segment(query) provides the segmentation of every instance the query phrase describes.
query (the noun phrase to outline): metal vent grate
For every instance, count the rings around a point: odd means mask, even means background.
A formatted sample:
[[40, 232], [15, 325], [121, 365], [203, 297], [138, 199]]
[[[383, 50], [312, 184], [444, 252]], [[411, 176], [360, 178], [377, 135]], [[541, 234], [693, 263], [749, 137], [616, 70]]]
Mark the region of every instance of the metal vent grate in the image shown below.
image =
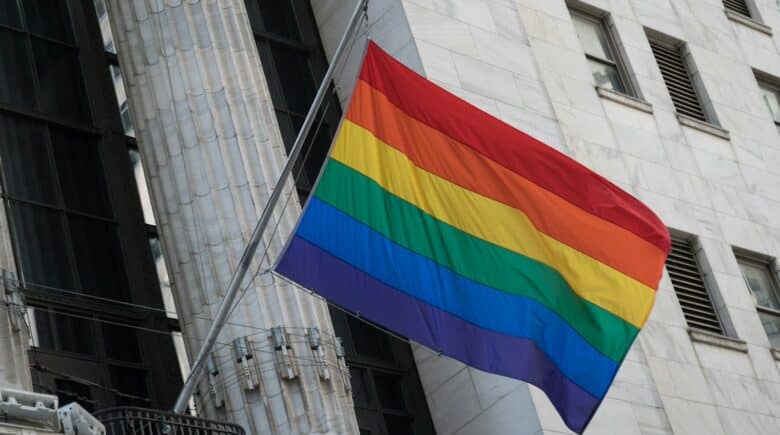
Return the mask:
[[689, 241], [673, 238], [671, 251], [666, 262], [666, 266], [686, 320], [689, 326], [695, 328], [718, 334], [724, 335], [723, 329], [717, 314], [714, 308], [708, 291], [703, 281], [701, 272], [692, 247]]
[[651, 48], [660, 70], [677, 112], [705, 122], [707, 121], [705, 114], [696, 91], [694, 87], [688, 70], [683, 60], [682, 53], [679, 46], [674, 46], [658, 41], [650, 39], [650, 44]]
[[726, 9], [748, 17], [752, 16], [745, 0], [723, 0], [723, 4]]

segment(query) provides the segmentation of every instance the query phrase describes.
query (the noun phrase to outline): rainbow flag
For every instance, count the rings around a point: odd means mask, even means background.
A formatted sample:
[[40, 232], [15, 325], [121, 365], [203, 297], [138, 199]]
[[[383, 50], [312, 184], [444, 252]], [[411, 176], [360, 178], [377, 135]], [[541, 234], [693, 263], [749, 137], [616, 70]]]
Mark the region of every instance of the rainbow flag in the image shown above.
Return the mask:
[[572, 431], [582, 432], [592, 417], [652, 307], [670, 243], [667, 228], [645, 205], [603, 178], [564, 155], [469, 104], [408, 69], [370, 42], [351, 101], [316, 187], [276, 269], [279, 274], [372, 321], [475, 368], [529, 382], [544, 391]]

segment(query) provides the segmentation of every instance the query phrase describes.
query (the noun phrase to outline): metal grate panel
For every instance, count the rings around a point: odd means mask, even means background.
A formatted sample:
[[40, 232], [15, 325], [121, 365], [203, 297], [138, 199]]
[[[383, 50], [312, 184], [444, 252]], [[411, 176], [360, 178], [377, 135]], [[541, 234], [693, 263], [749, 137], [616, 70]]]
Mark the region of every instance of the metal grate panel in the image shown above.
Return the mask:
[[723, 0], [723, 4], [725, 8], [734, 12], [738, 13], [747, 17], [751, 17], [750, 11], [745, 0]]
[[650, 39], [650, 45], [660, 70], [677, 112], [705, 122], [707, 122], [706, 116], [701, 104], [697, 93], [691, 80], [690, 74], [684, 62], [680, 47], [675, 47], [666, 43]]
[[689, 241], [673, 238], [671, 251], [666, 262], [667, 269], [687, 323], [691, 327], [718, 334], [724, 335], [722, 325], [714, 308], [708, 291], [702, 279], [702, 274], [692, 247]]
[[204, 419], [187, 415], [180, 415], [163, 411], [130, 407], [101, 409], [92, 414], [105, 425], [107, 435], [245, 435], [245, 431], [238, 425]]

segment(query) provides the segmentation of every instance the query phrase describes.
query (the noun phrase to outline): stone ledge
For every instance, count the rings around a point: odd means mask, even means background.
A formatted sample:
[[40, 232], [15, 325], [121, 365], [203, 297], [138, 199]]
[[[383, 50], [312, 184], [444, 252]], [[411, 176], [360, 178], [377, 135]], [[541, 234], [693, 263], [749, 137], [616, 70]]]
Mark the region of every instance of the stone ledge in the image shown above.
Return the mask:
[[743, 15], [733, 11], [725, 9], [726, 16], [730, 20], [744, 25], [772, 37], [772, 31], [771, 27], [752, 18]]
[[688, 333], [692, 341], [711, 345], [732, 350], [738, 351], [746, 354], [748, 351], [747, 343], [742, 340], [691, 328], [688, 328]]
[[645, 101], [604, 87], [596, 86], [596, 89], [599, 96], [605, 99], [631, 107], [644, 112], [651, 114], [654, 112], [651, 104]]
[[779, 348], [771, 347], [770, 350], [770, 352], [776, 361], [780, 361], [780, 350]]
[[730, 140], [730, 133], [726, 130], [720, 127], [710, 123], [696, 119], [686, 115], [678, 113], [677, 116], [679, 122], [683, 125], [715, 136], [726, 140]]

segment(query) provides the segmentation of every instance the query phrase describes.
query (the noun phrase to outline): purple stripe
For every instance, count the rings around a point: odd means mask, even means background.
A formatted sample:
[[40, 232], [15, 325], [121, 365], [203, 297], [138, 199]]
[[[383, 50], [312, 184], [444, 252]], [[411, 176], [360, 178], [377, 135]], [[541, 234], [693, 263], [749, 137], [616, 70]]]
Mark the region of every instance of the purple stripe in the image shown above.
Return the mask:
[[481, 370], [522, 380], [537, 386], [545, 392], [570, 428], [576, 432], [581, 432], [600, 402], [564, 376], [555, 365], [532, 341], [485, 330], [384, 284], [316, 246], [295, 236], [277, 267], [277, 272], [349, 310], [435, 350]]

